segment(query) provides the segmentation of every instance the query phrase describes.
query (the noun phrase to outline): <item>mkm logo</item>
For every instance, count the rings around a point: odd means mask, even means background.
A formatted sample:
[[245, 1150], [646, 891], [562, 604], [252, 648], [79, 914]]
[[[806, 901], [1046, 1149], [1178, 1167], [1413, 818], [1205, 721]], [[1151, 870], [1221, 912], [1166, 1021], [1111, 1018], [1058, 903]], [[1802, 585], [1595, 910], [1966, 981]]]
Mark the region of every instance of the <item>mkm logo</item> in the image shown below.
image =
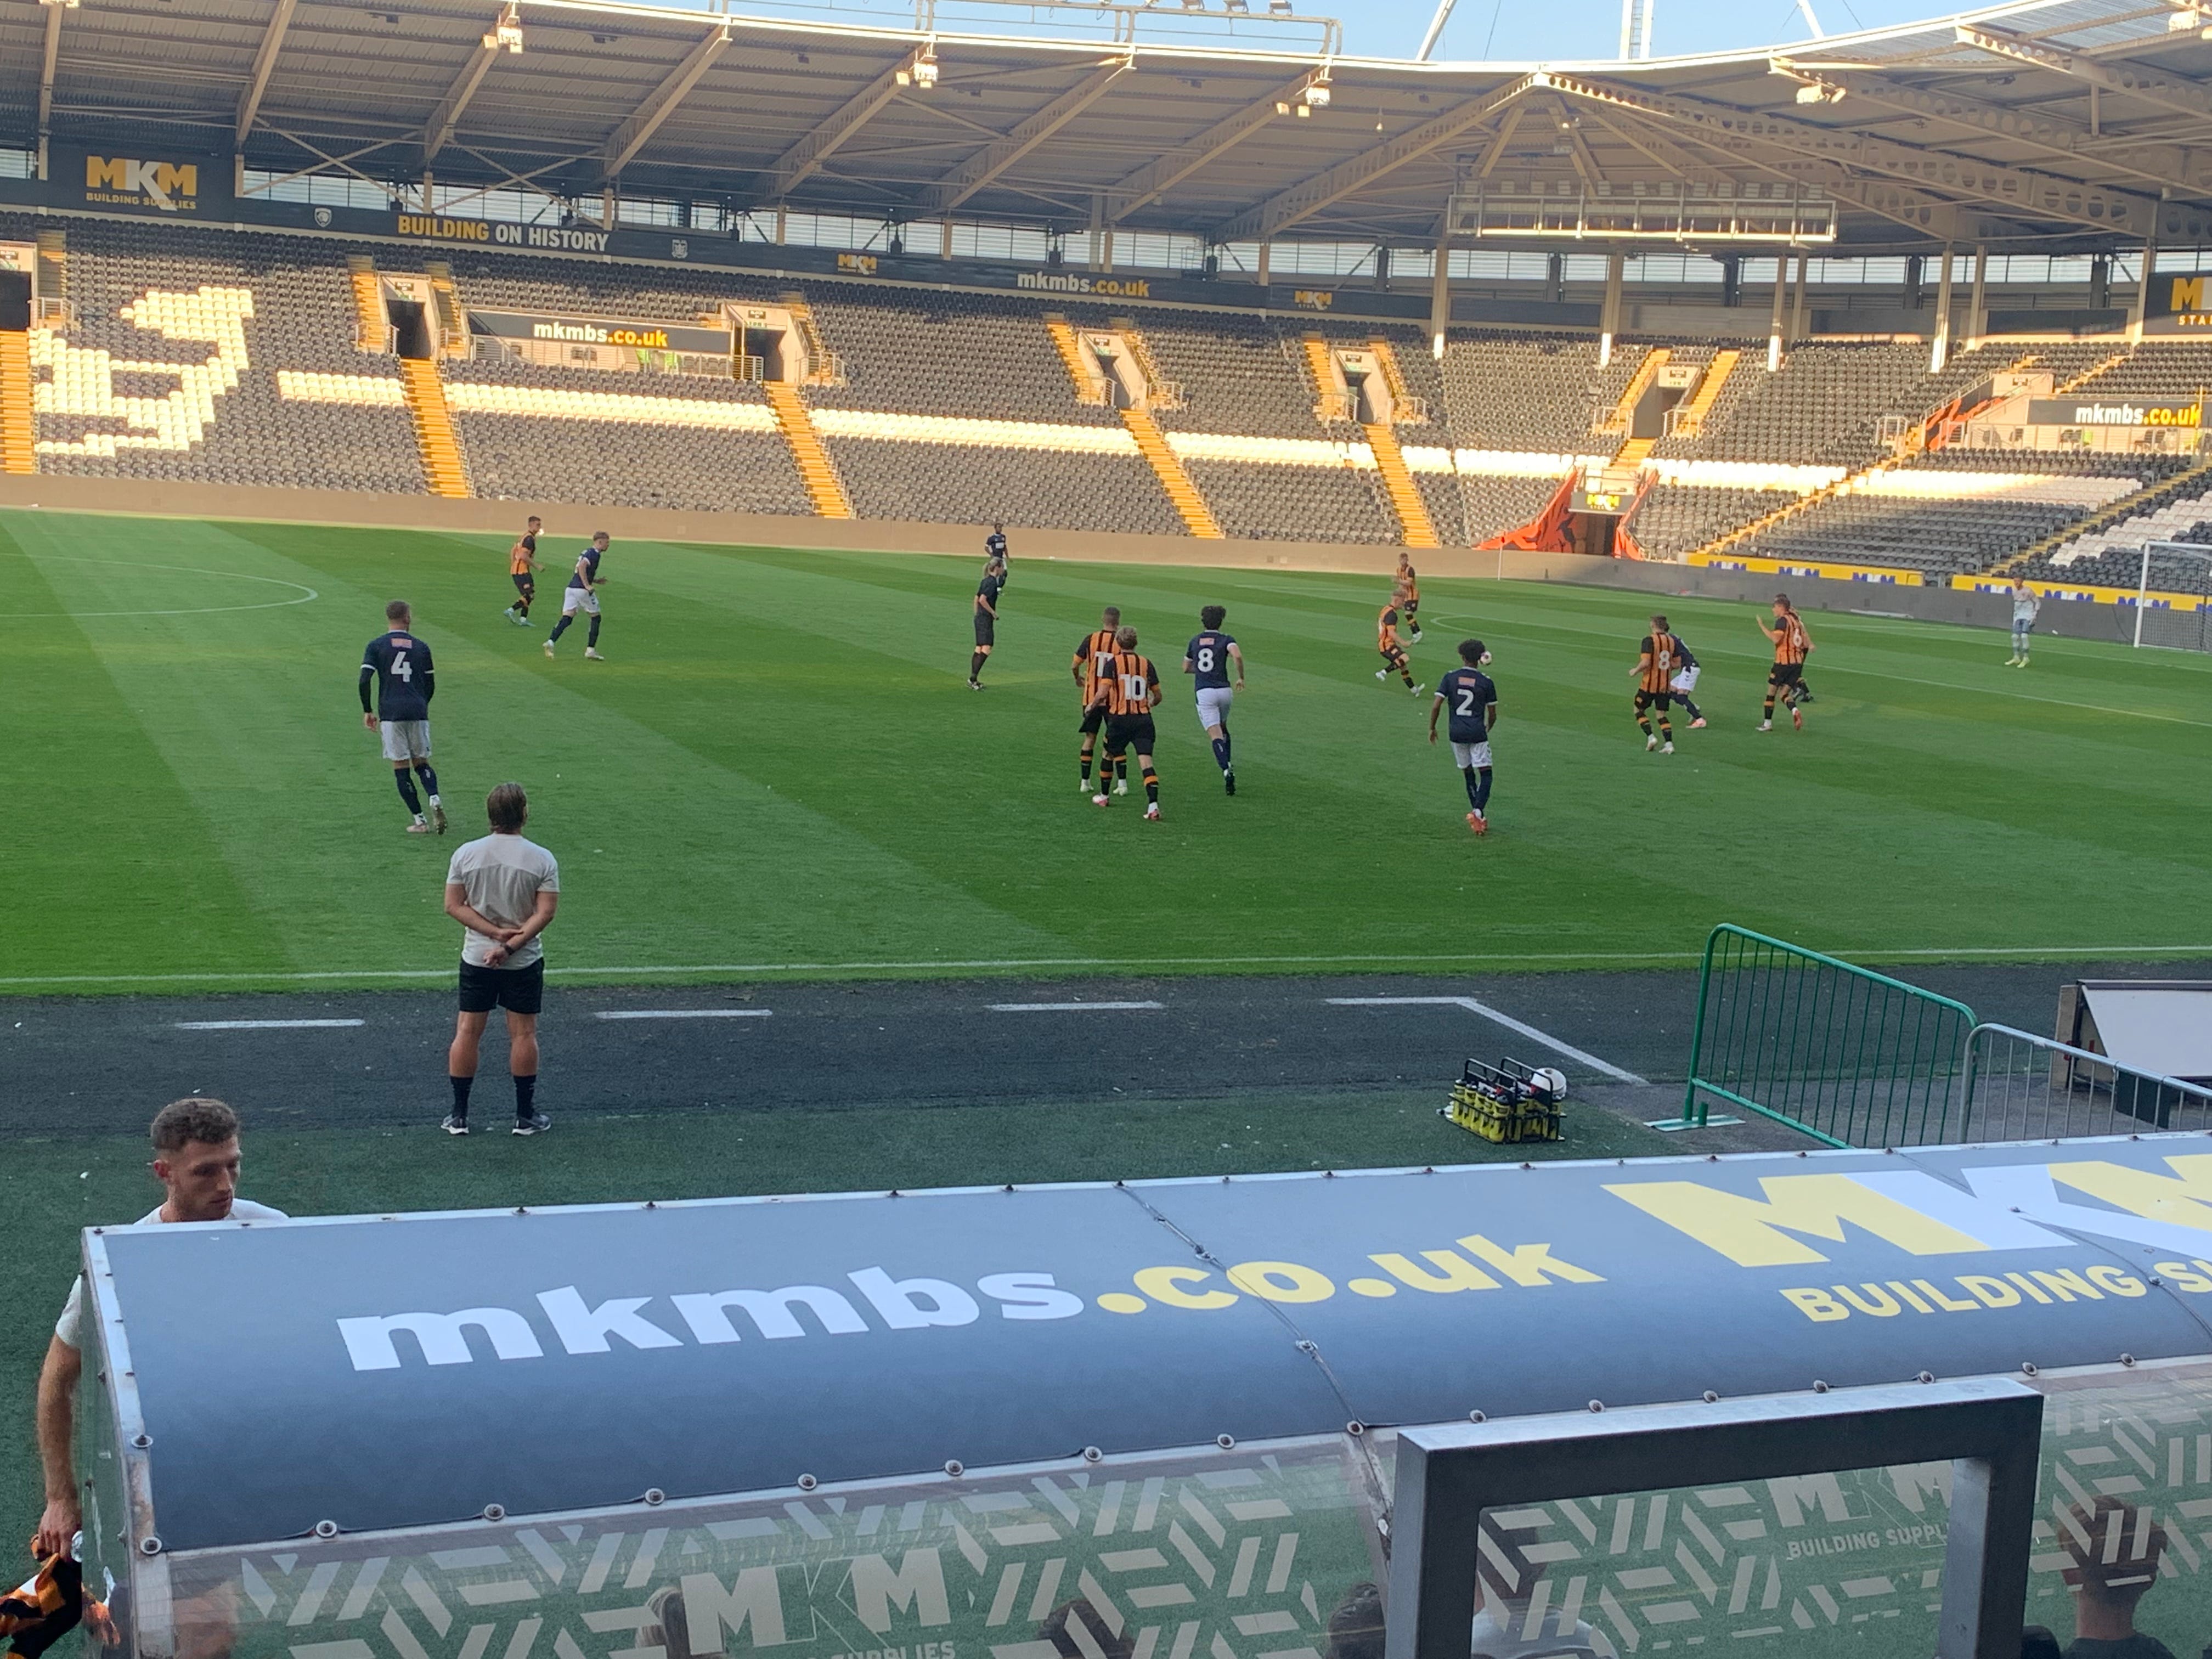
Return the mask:
[[88, 155], [86, 165], [87, 200], [143, 202], [167, 212], [192, 206], [198, 193], [198, 168], [197, 165]]

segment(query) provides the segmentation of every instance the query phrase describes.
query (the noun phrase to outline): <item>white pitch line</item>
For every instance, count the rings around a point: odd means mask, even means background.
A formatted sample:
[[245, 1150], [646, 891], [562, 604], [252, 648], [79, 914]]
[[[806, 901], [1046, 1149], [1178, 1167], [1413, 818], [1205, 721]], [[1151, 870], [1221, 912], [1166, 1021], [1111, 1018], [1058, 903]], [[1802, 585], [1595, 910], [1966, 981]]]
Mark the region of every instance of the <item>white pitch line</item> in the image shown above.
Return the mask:
[[1464, 1008], [1587, 1066], [1605, 1075], [1629, 1084], [1648, 1086], [1648, 1079], [1626, 1071], [1469, 997], [1332, 998], [1326, 1000], [1335, 1006], [1454, 1006]]
[[1031, 1013], [1071, 1012], [1146, 1011], [1164, 1009], [1164, 1003], [1150, 1000], [1130, 1000], [1126, 1001], [988, 1004], [990, 1012], [1014, 1013]]
[[636, 1010], [600, 1011], [594, 1015], [597, 1019], [612, 1021], [767, 1018], [772, 1014], [772, 1010], [758, 1008], [708, 1008], [702, 1009]]
[[366, 1025], [363, 1018], [295, 1018], [292, 1019], [248, 1019], [174, 1022], [175, 1029], [185, 1030], [246, 1030], [354, 1028]]

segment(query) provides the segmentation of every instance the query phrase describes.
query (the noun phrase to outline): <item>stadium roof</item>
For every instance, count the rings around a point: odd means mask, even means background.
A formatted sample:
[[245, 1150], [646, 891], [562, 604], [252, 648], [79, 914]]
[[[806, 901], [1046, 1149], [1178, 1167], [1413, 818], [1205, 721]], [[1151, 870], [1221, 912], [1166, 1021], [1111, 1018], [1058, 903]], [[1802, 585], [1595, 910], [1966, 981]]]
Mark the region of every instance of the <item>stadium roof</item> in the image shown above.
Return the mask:
[[[1839, 240], [1864, 249], [1946, 241], [2072, 249], [2137, 245], [2156, 218], [2165, 244], [2212, 239], [2212, 0], [2033, 0], [1946, 20], [1753, 52], [1629, 63], [1425, 64], [1339, 56], [1325, 21], [1227, 17], [1198, 0], [1038, 9], [1057, 40], [976, 21], [916, 29], [580, 0], [82, 0], [82, 5], [0, 0], [0, 124], [21, 137], [243, 153], [252, 165], [288, 171], [342, 165], [377, 180], [512, 181], [592, 203], [605, 187], [909, 221], [957, 216], [1082, 228], [1092, 221], [1233, 241], [1301, 236], [1429, 244], [1455, 189], [1632, 196], [1638, 187], [1719, 198], [1782, 184], [1827, 193], [1841, 204]], [[918, 51], [934, 52], [935, 84], [908, 72]], [[520, 25], [523, 51], [501, 50], [501, 18]], [[1310, 107], [1305, 88], [1325, 79], [1328, 102]]]

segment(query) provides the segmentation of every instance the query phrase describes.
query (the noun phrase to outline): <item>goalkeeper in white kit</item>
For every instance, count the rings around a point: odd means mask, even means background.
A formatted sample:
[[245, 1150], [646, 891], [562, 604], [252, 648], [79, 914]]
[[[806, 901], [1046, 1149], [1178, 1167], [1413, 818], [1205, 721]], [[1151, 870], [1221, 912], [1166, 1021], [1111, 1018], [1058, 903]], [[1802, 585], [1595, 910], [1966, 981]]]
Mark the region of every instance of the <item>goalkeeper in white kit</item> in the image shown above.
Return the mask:
[[2011, 632], [2013, 653], [2006, 665], [2019, 667], [2027, 666], [2033, 627], [2039, 611], [2040, 599], [2023, 578], [2016, 578], [2010, 592], [2012, 608]]

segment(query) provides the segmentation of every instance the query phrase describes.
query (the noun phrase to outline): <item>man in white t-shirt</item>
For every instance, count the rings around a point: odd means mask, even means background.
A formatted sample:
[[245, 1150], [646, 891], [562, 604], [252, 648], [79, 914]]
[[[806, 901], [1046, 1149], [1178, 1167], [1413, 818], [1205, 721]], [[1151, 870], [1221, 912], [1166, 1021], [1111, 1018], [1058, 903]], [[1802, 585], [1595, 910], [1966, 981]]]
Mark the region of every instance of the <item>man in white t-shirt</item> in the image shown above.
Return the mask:
[[2025, 667], [2028, 665], [2033, 628], [2039, 611], [2041, 599], [2024, 578], [2016, 578], [2008, 595], [2012, 607], [2011, 631], [2013, 653], [2006, 665]]
[[[152, 1123], [153, 1172], [165, 1188], [164, 1203], [141, 1218], [138, 1224], [283, 1219], [283, 1212], [235, 1197], [240, 1160], [238, 1119], [231, 1109], [218, 1099], [194, 1097], [174, 1101], [162, 1109]], [[33, 1544], [41, 1559], [73, 1553], [73, 1539], [81, 1524], [81, 1501], [73, 1457], [74, 1407], [87, 1334], [84, 1280], [80, 1273], [56, 1326], [39, 1381], [36, 1407], [37, 1436], [44, 1469], [46, 1504]]]
[[527, 797], [519, 783], [495, 786], [485, 801], [491, 834], [459, 848], [450, 863], [445, 890], [445, 911], [466, 928], [459, 977], [459, 1012], [448, 1066], [453, 1106], [441, 1126], [452, 1136], [469, 1133], [468, 1111], [483, 1036], [493, 1007], [506, 1009], [516, 1115], [513, 1134], [529, 1137], [550, 1128], [551, 1119], [534, 1108], [539, 1059], [536, 1024], [543, 1002], [544, 963], [539, 936], [554, 919], [559, 896], [558, 864], [552, 854], [522, 835], [527, 818]]

